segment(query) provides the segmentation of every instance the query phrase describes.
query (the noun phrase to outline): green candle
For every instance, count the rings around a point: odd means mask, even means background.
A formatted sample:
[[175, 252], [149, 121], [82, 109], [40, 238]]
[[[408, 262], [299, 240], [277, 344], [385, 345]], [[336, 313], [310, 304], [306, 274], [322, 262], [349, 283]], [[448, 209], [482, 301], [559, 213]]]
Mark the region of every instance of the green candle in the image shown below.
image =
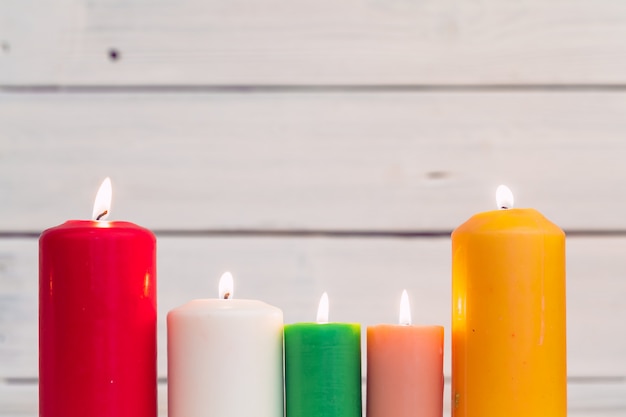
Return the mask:
[[324, 295], [320, 307], [317, 323], [298, 323], [284, 326], [286, 417], [361, 417], [361, 374], [360, 325], [347, 323], [327, 323], [327, 300], [325, 318], [323, 313]]

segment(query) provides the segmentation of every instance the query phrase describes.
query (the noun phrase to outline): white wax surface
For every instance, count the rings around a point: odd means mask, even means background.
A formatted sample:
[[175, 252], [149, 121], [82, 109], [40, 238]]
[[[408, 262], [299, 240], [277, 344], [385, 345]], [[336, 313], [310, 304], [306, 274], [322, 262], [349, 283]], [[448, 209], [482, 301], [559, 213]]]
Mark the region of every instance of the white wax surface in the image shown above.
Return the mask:
[[283, 417], [283, 315], [281, 310], [257, 300], [221, 299], [194, 300], [170, 311], [167, 317], [168, 343], [168, 416], [173, 417]]

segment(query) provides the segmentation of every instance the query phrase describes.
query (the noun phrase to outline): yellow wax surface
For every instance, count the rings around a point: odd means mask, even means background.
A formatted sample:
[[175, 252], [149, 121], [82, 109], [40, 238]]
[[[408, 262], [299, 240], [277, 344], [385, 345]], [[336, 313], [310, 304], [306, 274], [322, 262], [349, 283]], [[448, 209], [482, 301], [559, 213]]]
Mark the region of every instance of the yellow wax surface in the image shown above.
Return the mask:
[[454, 231], [452, 239], [452, 416], [459, 417], [562, 417], [567, 416], [566, 381], [565, 239], [565, 233], [534, 209], [507, 209], [476, 214]]
[[367, 417], [441, 417], [443, 412], [443, 326], [376, 325], [367, 328]]

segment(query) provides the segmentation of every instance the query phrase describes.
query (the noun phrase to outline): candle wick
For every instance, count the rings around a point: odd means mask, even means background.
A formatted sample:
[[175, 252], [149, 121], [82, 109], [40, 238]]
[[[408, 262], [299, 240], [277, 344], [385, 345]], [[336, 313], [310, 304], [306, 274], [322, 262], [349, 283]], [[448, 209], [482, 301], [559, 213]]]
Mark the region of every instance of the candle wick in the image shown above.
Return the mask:
[[108, 210], [105, 210], [97, 216], [96, 220], [98, 221], [104, 216], [108, 214]]
[[224, 299], [229, 299], [231, 295], [230, 292], [225, 292], [223, 298]]

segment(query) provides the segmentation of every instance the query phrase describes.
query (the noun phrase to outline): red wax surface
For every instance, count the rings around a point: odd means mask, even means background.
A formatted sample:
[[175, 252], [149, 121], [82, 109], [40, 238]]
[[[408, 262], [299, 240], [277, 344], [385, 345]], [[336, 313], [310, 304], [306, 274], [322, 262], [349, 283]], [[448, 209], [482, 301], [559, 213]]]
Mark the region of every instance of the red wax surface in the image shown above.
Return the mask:
[[157, 417], [156, 333], [156, 239], [150, 231], [128, 222], [84, 221], [69, 221], [61, 225], [44, 231], [39, 240], [39, 337], [40, 417]]

